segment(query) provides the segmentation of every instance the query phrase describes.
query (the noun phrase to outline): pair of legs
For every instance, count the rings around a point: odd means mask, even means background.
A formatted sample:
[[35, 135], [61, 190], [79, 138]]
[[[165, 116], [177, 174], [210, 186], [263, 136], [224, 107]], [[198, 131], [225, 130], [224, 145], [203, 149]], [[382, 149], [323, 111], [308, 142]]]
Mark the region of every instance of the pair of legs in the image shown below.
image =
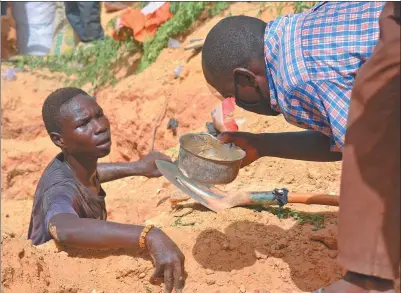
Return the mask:
[[100, 3], [91, 1], [87, 2], [77, 2], [65, 2], [65, 10], [67, 18], [74, 30], [78, 35], [80, 39], [84, 43], [102, 39], [104, 38], [104, 31], [101, 25], [100, 16]]
[[8, 57], [7, 46], [8, 23], [7, 14], [7, 2], [2, 1], [1, 4], [1, 59], [5, 59]]
[[324, 289], [324, 293], [345, 292], [349, 293], [372, 292], [393, 292], [393, 280], [399, 277], [400, 253], [400, 2], [388, 2], [380, 17], [380, 35], [378, 43], [371, 57], [358, 71], [351, 98], [343, 158], [343, 168], [341, 182], [338, 245], [339, 249], [338, 262], [349, 271], [345, 278]]

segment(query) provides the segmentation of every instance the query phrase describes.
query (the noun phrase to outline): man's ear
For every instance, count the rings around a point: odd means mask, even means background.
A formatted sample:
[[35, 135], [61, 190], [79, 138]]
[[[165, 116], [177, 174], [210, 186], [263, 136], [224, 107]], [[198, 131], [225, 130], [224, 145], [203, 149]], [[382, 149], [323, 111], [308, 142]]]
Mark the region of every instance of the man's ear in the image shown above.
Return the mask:
[[60, 134], [56, 132], [52, 132], [51, 134], [50, 132], [50, 137], [54, 144], [60, 148], [63, 149], [65, 146], [64, 141], [61, 134]]
[[256, 81], [256, 76], [253, 72], [248, 69], [244, 68], [235, 68], [233, 72], [235, 78], [236, 76], [238, 84], [239, 85], [244, 87], [248, 86], [251, 87], [255, 87], [257, 86]]

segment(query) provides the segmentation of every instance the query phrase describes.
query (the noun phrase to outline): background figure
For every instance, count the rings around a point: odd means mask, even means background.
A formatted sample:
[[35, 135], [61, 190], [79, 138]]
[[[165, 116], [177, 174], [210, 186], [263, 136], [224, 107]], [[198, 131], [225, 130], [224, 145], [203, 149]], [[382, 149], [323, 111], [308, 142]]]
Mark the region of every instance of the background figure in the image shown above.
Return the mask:
[[67, 18], [74, 30], [78, 34], [80, 41], [84, 43], [102, 39], [104, 38], [104, 31], [101, 25], [100, 18], [100, 3], [91, 1], [87, 2], [72, 2], [65, 2], [65, 9]]
[[55, 16], [55, 6], [54, 2], [12, 2], [12, 14], [16, 23], [17, 43], [19, 54], [24, 55], [47, 55], [49, 52], [52, 44], [53, 36], [53, 27]]
[[1, 59], [5, 59], [8, 57], [7, 50], [7, 38], [8, 28], [7, 9], [7, 2], [3, 2], [2, 0], [1, 5]]

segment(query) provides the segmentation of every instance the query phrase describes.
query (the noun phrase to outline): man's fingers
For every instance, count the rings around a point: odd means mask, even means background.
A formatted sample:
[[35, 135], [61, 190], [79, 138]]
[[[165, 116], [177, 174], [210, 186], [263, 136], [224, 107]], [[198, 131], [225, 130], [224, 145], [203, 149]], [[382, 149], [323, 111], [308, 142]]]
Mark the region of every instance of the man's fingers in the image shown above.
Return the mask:
[[164, 293], [171, 293], [173, 289], [173, 270], [172, 266], [169, 265], [165, 267], [164, 274]]
[[231, 133], [225, 132], [220, 134], [219, 134], [217, 138], [221, 143], [225, 143], [232, 142], [233, 140], [232, 135], [231, 137]]
[[180, 264], [182, 263], [177, 263], [174, 267], [173, 275], [174, 279], [174, 286], [176, 290], [181, 289], [183, 288], [184, 284], [184, 272], [183, 265]]
[[156, 265], [156, 267], [150, 279], [151, 284], [152, 283], [155, 282], [155, 281], [163, 276], [163, 267], [159, 265]]

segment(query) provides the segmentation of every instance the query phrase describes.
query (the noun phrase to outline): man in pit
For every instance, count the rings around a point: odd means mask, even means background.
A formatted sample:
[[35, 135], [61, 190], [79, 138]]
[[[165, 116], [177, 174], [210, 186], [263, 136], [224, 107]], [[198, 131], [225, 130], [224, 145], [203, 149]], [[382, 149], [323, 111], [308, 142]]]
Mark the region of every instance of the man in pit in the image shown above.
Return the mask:
[[154, 260], [155, 266], [151, 281], [164, 276], [165, 292], [171, 292], [175, 288], [179, 291], [183, 287], [184, 275], [184, 256], [176, 244], [164, 233], [159, 229], [150, 225], [145, 227], [137, 225], [122, 224], [106, 221], [107, 216], [105, 200], [106, 192], [101, 188], [102, 183], [130, 176], [145, 176], [149, 178], [162, 176], [155, 164], [155, 160], [162, 160], [171, 161], [169, 157], [157, 152], [152, 152], [142, 159], [135, 162], [98, 164], [98, 159], [104, 157], [110, 153], [111, 145], [110, 123], [95, 99], [82, 90], [75, 88], [61, 88], [50, 94], [43, 104], [42, 113], [44, 123], [51, 140], [61, 151], [49, 164], [40, 179], [35, 194], [28, 234], [28, 237], [34, 245], [40, 245], [52, 239], [64, 245], [86, 249], [105, 249], [128, 248], [140, 250], [147, 250]]

